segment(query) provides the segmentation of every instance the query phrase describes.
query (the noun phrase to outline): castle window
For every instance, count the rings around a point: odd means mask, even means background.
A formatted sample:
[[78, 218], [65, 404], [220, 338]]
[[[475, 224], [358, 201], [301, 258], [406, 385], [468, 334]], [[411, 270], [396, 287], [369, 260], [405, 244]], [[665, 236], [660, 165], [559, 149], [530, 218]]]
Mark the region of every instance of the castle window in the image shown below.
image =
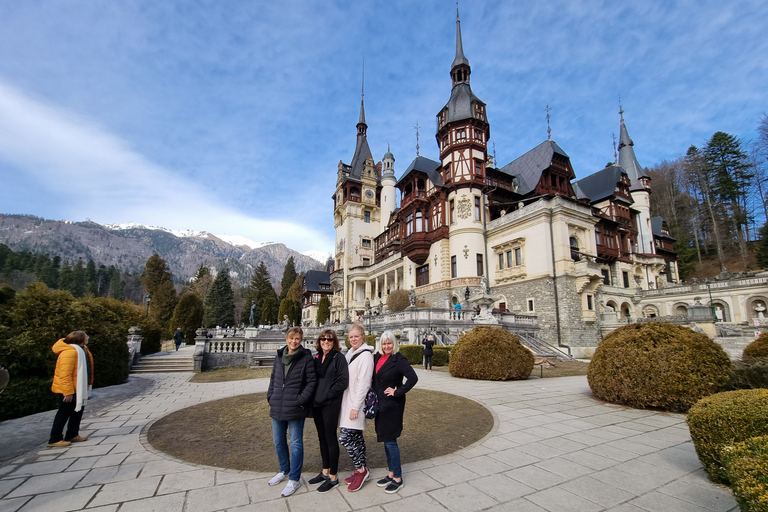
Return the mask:
[[603, 284], [609, 286], [611, 285], [610, 274], [609, 270], [607, 269], [601, 269], [601, 272], [603, 276]]
[[369, 239], [364, 239], [366, 238], [362, 239], [362, 247], [366, 248], [370, 248], [371, 246], [371, 240]]
[[586, 296], [587, 300], [587, 309], [590, 310], [594, 310], [593, 297], [591, 294], [589, 294]]
[[535, 303], [534, 299], [528, 299], [527, 302], [527, 312], [530, 313], [534, 313], [535, 311]]
[[477, 255], [476, 253], [477, 267], [477, 274], [478, 276], [482, 276], [484, 275], [483, 270], [483, 255], [478, 253]]
[[413, 215], [411, 212], [406, 218], [406, 236], [410, 236], [413, 232]]
[[480, 212], [481, 212], [480, 203], [480, 197], [476, 196], [475, 197], [475, 220], [478, 221], [481, 219]]
[[498, 264], [498, 270], [502, 270], [504, 267], [504, 257], [503, 253], [499, 253], [498, 255], [499, 259]]
[[456, 222], [455, 213], [455, 200], [451, 199], [450, 202], [450, 221], [452, 224]]
[[577, 239], [571, 236], [569, 239], [571, 259], [574, 261], [579, 261], [580, 259], [579, 247]]
[[482, 175], [482, 162], [478, 160], [475, 160], [474, 166], [474, 170], [476, 175]]
[[628, 288], [630, 287], [629, 280], [629, 273], [625, 271], [622, 272], [623, 282], [624, 288]]
[[424, 230], [424, 222], [423, 215], [421, 211], [417, 211], [416, 213], [415, 224], [415, 232], [423, 232]]
[[515, 259], [515, 265], [517, 266], [521, 266], [522, 264], [522, 249], [518, 247], [514, 249]]
[[372, 212], [366, 210], [364, 213], [364, 222], [366, 223], [370, 223], [371, 221], [371, 217], [370, 213]]
[[512, 252], [511, 250], [506, 252], [507, 268], [511, 267], [513, 266], [512, 261]]
[[362, 262], [363, 266], [370, 266], [370, 258], [364, 257], [363, 259], [362, 257]]
[[416, 286], [423, 286], [429, 283], [429, 265], [425, 265], [416, 269]]
[[451, 277], [456, 279], [457, 275], [457, 259], [455, 255], [451, 257]]

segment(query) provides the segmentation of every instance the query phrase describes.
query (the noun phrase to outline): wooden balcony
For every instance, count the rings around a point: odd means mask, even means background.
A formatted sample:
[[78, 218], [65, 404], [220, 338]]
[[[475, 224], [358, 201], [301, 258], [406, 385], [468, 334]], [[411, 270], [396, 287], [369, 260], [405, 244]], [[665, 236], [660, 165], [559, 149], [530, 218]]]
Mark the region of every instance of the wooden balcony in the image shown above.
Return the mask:
[[430, 250], [432, 237], [430, 233], [424, 232], [417, 232], [403, 238], [402, 252], [418, 265], [423, 264], [428, 258]]

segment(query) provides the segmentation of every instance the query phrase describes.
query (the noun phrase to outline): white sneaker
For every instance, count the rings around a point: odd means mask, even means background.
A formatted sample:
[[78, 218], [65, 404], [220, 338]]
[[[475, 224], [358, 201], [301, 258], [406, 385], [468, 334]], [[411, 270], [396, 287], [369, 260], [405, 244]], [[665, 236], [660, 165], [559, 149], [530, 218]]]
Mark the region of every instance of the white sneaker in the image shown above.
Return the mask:
[[281, 494], [281, 496], [286, 497], [291, 495], [295, 493], [299, 489], [302, 483], [299, 479], [299, 481], [289, 480]]
[[276, 485], [282, 482], [286, 478], [286, 474], [283, 472], [279, 472], [273, 477], [269, 480], [268, 485], [272, 486]]

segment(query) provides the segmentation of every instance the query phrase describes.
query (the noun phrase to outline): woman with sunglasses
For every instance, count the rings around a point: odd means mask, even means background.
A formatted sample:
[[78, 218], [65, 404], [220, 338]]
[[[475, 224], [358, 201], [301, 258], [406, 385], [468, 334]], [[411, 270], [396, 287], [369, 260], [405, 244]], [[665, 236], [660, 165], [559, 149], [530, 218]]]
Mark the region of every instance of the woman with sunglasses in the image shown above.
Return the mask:
[[321, 494], [329, 491], [339, 484], [337, 476], [340, 451], [337, 436], [337, 431], [344, 392], [348, 384], [348, 365], [346, 359], [340, 352], [340, 347], [337, 335], [334, 331], [327, 329], [322, 331], [316, 343], [317, 353], [314, 360], [317, 385], [312, 411], [318, 437], [323, 466], [322, 472], [308, 481], [311, 485], [323, 482], [317, 489]]

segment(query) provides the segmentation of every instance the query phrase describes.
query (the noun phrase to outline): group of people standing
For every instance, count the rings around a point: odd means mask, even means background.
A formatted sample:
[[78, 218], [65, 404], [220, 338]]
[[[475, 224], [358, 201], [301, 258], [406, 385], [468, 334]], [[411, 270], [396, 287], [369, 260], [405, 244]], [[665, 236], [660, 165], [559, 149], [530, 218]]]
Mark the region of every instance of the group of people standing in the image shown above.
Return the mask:
[[[366, 420], [363, 410], [369, 389], [373, 389], [378, 397], [378, 412], [375, 418], [377, 441], [383, 443], [389, 472], [376, 482], [388, 493], [397, 493], [403, 485], [398, 438], [402, 432], [406, 393], [416, 384], [418, 378], [405, 357], [398, 353], [398, 342], [393, 332], [385, 331], [377, 341], [375, 349], [366, 343], [364, 326], [356, 322], [348, 331], [350, 347], [345, 356], [341, 351], [338, 338], [334, 330], [323, 330], [316, 341], [316, 354], [302, 347], [303, 330], [299, 327], [289, 328], [285, 347], [279, 349], [274, 364], [267, 395], [280, 471], [268, 481], [269, 485], [276, 485], [288, 479], [281, 496], [290, 496], [302, 485], [300, 479], [303, 462], [303, 430], [305, 418], [312, 415], [317, 430], [323, 467], [318, 475], [308, 480], [309, 484], [320, 484], [316, 491], [324, 493], [339, 485], [338, 466], [341, 443], [353, 462], [354, 472], [343, 480], [350, 492], [358, 491], [369, 478], [364, 435]], [[290, 434], [290, 450], [285, 435]], [[337, 427], [341, 431], [337, 440]]]

